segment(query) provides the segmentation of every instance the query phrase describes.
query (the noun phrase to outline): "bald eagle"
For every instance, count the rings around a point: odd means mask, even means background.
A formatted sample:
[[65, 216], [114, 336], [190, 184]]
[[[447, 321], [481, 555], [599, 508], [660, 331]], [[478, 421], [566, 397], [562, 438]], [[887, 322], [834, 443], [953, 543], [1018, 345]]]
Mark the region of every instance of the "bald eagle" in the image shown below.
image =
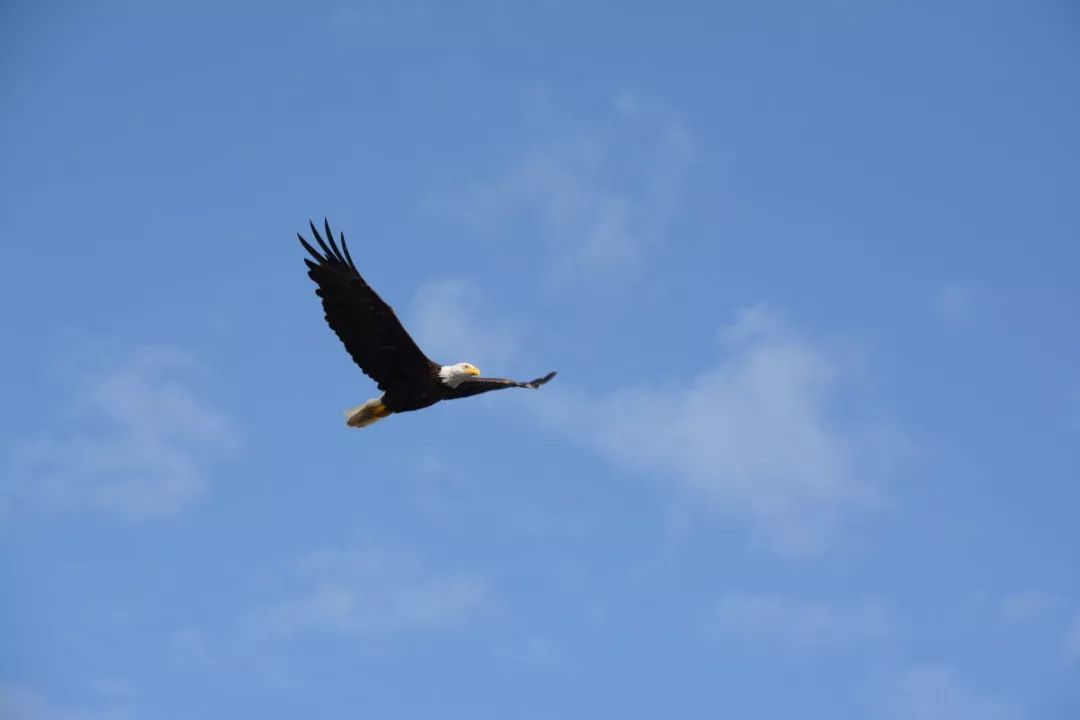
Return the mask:
[[440, 365], [430, 360], [420, 349], [401, 324], [393, 310], [366, 282], [355, 267], [342, 232], [339, 245], [335, 242], [328, 221], [323, 221], [329, 247], [313, 223], [309, 222], [314, 240], [323, 252], [316, 251], [298, 232], [300, 242], [313, 259], [305, 258], [309, 276], [318, 286], [316, 293], [322, 300], [326, 321], [342, 342], [356, 364], [377, 384], [383, 395], [345, 412], [349, 427], [364, 427], [392, 414], [423, 409], [443, 400], [455, 399], [513, 387], [536, 389], [553, 379], [555, 372], [527, 382], [481, 377], [479, 369], [470, 363]]

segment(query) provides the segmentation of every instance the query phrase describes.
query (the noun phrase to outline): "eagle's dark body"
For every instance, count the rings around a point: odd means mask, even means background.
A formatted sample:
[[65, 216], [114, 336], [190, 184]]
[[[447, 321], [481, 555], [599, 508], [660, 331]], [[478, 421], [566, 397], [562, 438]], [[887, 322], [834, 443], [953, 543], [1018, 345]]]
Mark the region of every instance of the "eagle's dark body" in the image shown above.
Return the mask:
[[424, 409], [442, 400], [456, 399], [511, 387], [537, 388], [549, 381], [555, 373], [527, 382], [496, 378], [471, 377], [452, 387], [440, 375], [443, 367], [429, 359], [405, 330], [394, 311], [367, 283], [355, 267], [342, 233], [338, 247], [327, 222], [325, 226], [326, 242], [312, 223], [311, 231], [321, 253], [298, 234], [300, 241], [313, 259], [305, 258], [309, 277], [319, 286], [315, 293], [321, 298], [327, 323], [340, 339], [356, 364], [375, 381], [382, 392], [383, 415]]

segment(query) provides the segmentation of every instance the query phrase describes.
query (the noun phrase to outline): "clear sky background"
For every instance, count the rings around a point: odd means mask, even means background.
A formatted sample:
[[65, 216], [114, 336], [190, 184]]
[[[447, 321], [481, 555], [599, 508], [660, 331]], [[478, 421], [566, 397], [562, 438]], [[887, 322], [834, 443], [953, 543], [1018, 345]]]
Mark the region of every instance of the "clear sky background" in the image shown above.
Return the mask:
[[[1080, 12], [1072, 2], [455, 3], [416, 2], [204, 3], [4, 3], [0, 11], [0, 318], [4, 330], [0, 435], [0, 717], [16, 720], [135, 718], [833, 718], [979, 720], [1080, 717], [1080, 83]], [[530, 378], [556, 368], [560, 377], [541, 391], [496, 393], [349, 430], [340, 413], [376, 394], [325, 325], [294, 234], [324, 216], [347, 235], [357, 264], [435, 360], [473, 362], [488, 374]]]

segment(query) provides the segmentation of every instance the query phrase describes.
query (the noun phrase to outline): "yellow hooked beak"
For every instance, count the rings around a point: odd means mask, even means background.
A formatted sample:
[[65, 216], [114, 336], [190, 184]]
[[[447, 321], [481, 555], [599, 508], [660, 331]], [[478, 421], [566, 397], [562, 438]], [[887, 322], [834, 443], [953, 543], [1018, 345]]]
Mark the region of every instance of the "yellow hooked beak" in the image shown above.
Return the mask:
[[481, 375], [481, 371], [476, 367], [471, 365], [464, 371], [469, 375], [473, 376], [477, 376]]

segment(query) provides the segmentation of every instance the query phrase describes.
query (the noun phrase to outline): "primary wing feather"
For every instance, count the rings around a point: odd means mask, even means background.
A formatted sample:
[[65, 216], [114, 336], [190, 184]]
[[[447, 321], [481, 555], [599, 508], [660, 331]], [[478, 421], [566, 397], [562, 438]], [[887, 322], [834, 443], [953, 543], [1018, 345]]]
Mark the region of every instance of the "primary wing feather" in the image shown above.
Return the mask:
[[328, 222], [324, 221], [328, 245], [311, 222], [312, 237], [321, 249], [321, 253], [298, 234], [301, 243], [315, 260], [305, 259], [309, 276], [318, 286], [316, 293], [322, 300], [326, 321], [341, 340], [354, 361], [385, 392], [404, 386], [428, 381], [433, 364], [419, 348], [403, 327], [393, 310], [365, 281], [353, 264], [343, 233], [340, 238], [340, 248], [335, 241]]

